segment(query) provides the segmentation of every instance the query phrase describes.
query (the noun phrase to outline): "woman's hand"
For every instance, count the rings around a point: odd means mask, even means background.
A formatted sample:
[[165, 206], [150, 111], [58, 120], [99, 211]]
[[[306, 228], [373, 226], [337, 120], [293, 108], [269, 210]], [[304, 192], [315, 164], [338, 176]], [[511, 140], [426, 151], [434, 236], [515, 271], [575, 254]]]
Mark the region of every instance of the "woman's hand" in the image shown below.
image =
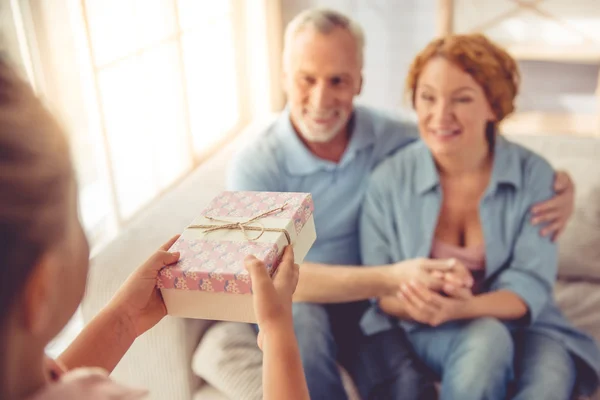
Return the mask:
[[414, 321], [429, 325], [434, 327], [450, 321], [460, 319], [472, 296], [454, 286], [446, 288], [452, 292], [456, 290], [453, 297], [444, 297], [439, 294], [432, 291], [420, 283], [414, 281], [407, 284], [402, 284], [397, 296], [402, 301], [402, 308], [407, 316]]
[[166, 243], [143, 264], [133, 272], [117, 292], [108, 306], [118, 315], [122, 317], [129, 327], [134, 338], [139, 336], [159, 322], [167, 313], [160, 291], [156, 286], [156, 280], [159, 272], [163, 267], [177, 262], [180, 256], [179, 252], [170, 253], [168, 250], [180, 236], [176, 235]]
[[292, 300], [299, 278], [299, 266], [294, 263], [293, 246], [287, 246], [275, 275], [273, 279], [269, 276], [264, 263], [252, 256], [246, 258], [245, 264], [250, 274], [252, 282], [254, 309], [259, 327], [258, 346], [262, 349], [263, 340], [272, 332], [290, 332], [293, 336]]

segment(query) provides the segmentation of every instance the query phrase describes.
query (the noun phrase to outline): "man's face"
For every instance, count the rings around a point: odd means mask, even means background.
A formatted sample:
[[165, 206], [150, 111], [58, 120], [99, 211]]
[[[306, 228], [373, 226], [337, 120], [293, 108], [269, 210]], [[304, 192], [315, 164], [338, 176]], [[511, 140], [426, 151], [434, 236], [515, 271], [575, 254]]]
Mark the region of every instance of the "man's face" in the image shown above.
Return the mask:
[[326, 143], [330, 141], [339, 134], [344, 133], [353, 110], [353, 98], [360, 93], [362, 82], [357, 43], [349, 31], [337, 28], [327, 34], [320, 33], [313, 28], [307, 27], [297, 33], [290, 44], [290, 52], [284, 72], [284, 87], [288, 98], [292, 123], [299, 134], [308, 142]]

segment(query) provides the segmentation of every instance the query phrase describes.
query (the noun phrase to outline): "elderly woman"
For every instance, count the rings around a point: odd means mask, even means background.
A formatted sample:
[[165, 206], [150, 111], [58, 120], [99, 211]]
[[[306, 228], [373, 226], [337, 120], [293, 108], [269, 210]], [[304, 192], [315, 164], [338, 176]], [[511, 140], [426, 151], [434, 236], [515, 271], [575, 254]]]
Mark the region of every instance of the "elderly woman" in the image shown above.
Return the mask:
[[600, 353], [595, 341], [568, 324], [552, 300], [552, 291], [557, 272], [557, 246], [548, 238], [541, 235], [531, 222], [532, 206], [553, 196], [554, 171], [544, 159], [498, 135], [497, 126], [513, 109], [519, 81], [516, 63], [506, 52], [481, 35], [456, 35], [434, 40], [417, 56], [410, 69], [408, 87], [417, 116], [421, 140], [401, 150], [379, 166], [372, 176], [361, 216], [361, 249], [364, 263], [371, 265], [387, 264], [418, 257], [454, 258], [472, 272], [474, 283], [472, 292], [458, 294], [450, 281], [438, 293], [415, 281], [399, 287], [398, 296], [380, 299], [363, 317], [362, 324], [366, 334], [370, 335], [401, 326], [405, 328], [417, 354], [441, 379], [441, 399], [505, 399], [508, 395], [520, 399], [569, 399], [574, 392], [587, 394], [597, 389]]
[[[167, 252], [176, 238], [168, 242], [130, 277], [111, 301], [84, 330], [56, 363], [43, 355], [46, 345], [66, 325], [83, 297], [88, 271], [89, 248], [78, 218], [76, 182], [66, 138], [59, 126], [30, 88], [0, 58], [0, 354], [0, 400], [138, 399], [146, 397], [144, 391], [130, 389], [114, 382], [107, 377], [136, 338], [161, 320], [166, 315], [166, 309], [155, 283], [158, 271], [163, 267], [178, 260], [180, 254]], [[294, 266], [292, 248], [285, 253], [274, 285], [261, 262], [251, 257], [246, 263], [253, 280], [254, 303], [261, 332], [259, 343], [264, 353], [263, 381], [265, 399], [309, 399], [293, 329], [291, 301], [298, 278], [298, 269]]]

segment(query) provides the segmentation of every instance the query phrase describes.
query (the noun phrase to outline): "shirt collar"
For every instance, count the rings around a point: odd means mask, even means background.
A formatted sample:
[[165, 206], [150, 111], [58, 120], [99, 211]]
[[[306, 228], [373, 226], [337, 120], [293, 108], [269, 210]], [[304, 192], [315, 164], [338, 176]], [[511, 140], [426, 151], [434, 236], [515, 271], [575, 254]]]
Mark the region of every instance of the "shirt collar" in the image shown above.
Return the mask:
[[[516, 189], [520, 189], [522, 185], [522, 178], [521, 167], [516, 153], [510, 149], [511, 144], [503, 137], [497, 135], [494, 150], [494, 161], [490, 183], [486, 191], [486, 195], [495, 192], [501, 185], [508, 185], [512, 186]], [[422, 141], [418, 146], [422, 146], [423, 154], [418, 158], [422, 160], [417, 169], [416, 189], [419, 194], [423, 194], [435, 188], [439, 185], [439, 175], [433, 157], [425, 144]]]
[[502, 185], [509, 185], [518, 190], [522, 187], [522, 172], [518, 154], [511, 148], [512, 144], [503, 137], [499, 135], [496, 138], [494, 152], [495, 155], [491, 181], [486, 194], [494, 191]]
[[371, 113], [363, 106], [355, 106], [351, 121], [351, 125], [350, 129], [351, 133], [351, 137], [347, 148], [341, 160], [342, 164], [352, 159], [357, 152], [375, 143], [376, 137], [376, 128], [374, 125], [375, 121], [373, 121]]
[[439, 177], [432, 154], [424, 142], [420, 141], [418, 145], [420, 149], [418, 157], [419, 162], [415, 171], [416, 177], [416, 189], [419, 194], [423, 194], [432, 190], [439, 185]]
[[343, 166], [354, 158], [356, 153], [374, 143], [375, 139], [374, 130], [371, 119], [366, 111], [361, 106], [356, 106], [353, 112], [350, 123], [351, 138], [339, 164], [326, 160], [324, 160], [312, 154], [298, 136], [291, 122], [289, 109], [287, 106], [276, 122], [276, 131], [279, 137], [279, 144], [282, 148], [287, 170], [290, 174], [299, 175], [307, 175], [320, 170], [334, 169], [337, 165]]

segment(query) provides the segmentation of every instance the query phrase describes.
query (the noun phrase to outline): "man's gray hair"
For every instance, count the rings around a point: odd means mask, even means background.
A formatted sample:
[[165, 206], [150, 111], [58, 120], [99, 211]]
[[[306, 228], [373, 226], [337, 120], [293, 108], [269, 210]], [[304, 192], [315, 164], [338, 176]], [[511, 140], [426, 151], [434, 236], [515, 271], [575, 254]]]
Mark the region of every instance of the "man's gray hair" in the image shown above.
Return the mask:
[[284, 37], [283, 60], [283, 67], [285, 71], [288, 68], [291, 55], [291, 44], [296, 34], [307, 27], [310, 27], [323, 34], [328, 34], [336, 28], [341, 28], [347, 30], [354, 38], [356, 42], [359, 66], [363, 66], [363, 56], [365, 41], [364, 32], [358, 23], [341, 13], [330, 9], [320, 8], [312, 8], [304, 11], [300, 13], [287, 25]]

